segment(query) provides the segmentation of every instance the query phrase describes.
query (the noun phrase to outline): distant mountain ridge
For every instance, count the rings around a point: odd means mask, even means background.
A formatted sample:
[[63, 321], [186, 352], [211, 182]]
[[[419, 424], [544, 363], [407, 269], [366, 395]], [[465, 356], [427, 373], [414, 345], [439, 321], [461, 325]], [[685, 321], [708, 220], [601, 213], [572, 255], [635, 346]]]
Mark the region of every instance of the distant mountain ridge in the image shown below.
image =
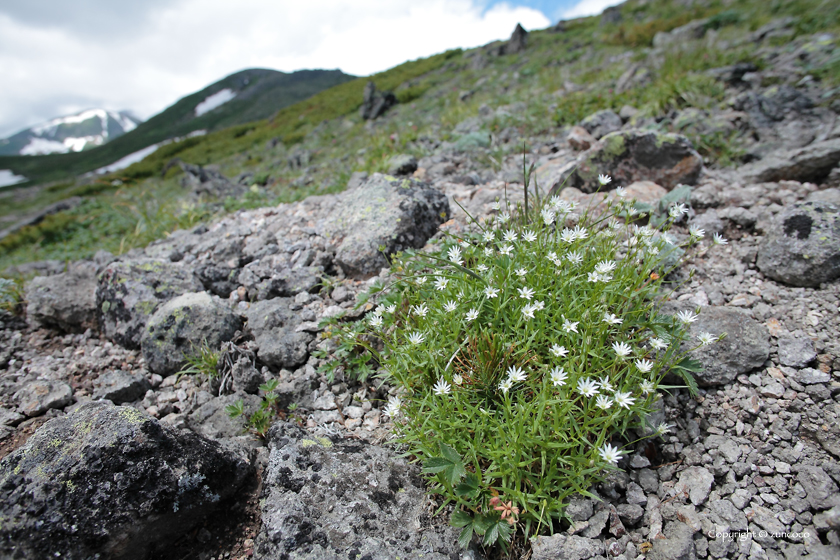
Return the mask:
[[55, 118], [41, 124], [28, 128], [0, 141], [0, 155], [42, 155], [56, 153], [78, 152], [102, 145], [109, 141], [135, 129], [142, 121], [126, 110], [118, 112], [97, 108], [87, 110], [71, 115]]

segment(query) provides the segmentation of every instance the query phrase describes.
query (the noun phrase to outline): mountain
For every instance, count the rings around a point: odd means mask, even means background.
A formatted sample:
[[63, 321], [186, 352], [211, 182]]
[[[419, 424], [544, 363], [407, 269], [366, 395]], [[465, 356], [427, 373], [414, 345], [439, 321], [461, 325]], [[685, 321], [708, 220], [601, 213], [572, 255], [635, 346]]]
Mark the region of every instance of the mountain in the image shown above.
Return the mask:
[[63, 179], [102, 168], [149, 147], [174, 138], [181, 138], [200, 131], [209, 132], [267, 118], [283, 108], [304, 100], [317, 93], [356, 78], [337, 70], [305, 70], [287, 73], [266, 69], [248, 69], [230, 75], [199, 91], [181, 99], [171, 106], [130, 131], [103, 144], [80, 152], [55, 153], [40, 156], [6, 155], [2, 154], [19, 153], [21, 148], [7, 152], [0, 151], [0, 169], [8, 170], [33, 182], [39, 182]]
[[0, 140], [0, 155], [41, 155], [59, 153], [77, 152], [99, 146], [135, 129], [142, 121], [127, 111], [116, 112], [99, 109], [89, 109], [79, 113], [54, 119], [21, 131], [5, 139]]

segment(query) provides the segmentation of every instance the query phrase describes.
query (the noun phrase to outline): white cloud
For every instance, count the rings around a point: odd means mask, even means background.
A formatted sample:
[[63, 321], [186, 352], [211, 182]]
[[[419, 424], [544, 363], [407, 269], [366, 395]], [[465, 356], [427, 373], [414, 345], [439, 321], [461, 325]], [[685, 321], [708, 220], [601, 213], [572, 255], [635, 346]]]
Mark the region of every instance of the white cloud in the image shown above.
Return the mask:
[[594, 15], [599, 14], [606, 8], [623, 3], [626, 0], [582, 0], [563, 13], [561, 18], [565, 19], [569, 19]]
[[272, 0], [182, 0], [148, 14], [142, 26], [122, 36], [73, 33], [72, 29], [23, 24], [0, 12], [0, 66], [3, 70], [4, 87], [0, 89], [0, 137], [49, 118], [95, 106], [116, 110], [129, 109], [146, 119], [182, 97], [240, 69], [259, 67], [290, 71], [307, 68], [339, 69], [354, 75], [368, 75], [410, 60], [458, 47], [474, 47], [509, 36], [517, 22], [527, 29], [547, 27], [551, 22], [538, 10], [500, 3], [484, 11], [482, 0], [316, 0], [305, 2], [279, 2]]

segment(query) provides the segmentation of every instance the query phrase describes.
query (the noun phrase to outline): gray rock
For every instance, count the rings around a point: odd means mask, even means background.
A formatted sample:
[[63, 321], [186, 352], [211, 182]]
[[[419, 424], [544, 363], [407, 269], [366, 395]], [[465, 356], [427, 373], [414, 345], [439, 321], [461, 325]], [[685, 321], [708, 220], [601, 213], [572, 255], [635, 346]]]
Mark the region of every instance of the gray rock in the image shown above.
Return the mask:
[[13, 410], [5, 408], [0, 408], [0, 425], [5, 426], [16, 426], [25, 420], [27, 417]]
[[813, 341], [808, 338], [785, 335], [780, 337], [777, 342], [778, 346], [778, 354], [781, 365], [798, 368], [802, 368], [816, 359], [817, 355]]
[[654, 539], [652, 547], [646, 556], [646, 560], [694, 560], [696, 557], [696, 551], [693, 539], [693, 531], [686, 524], [679, 522], [669, 522], [664, 529], [665, 539]]
[[825, 510], [840, 505], [840, 493], [837, 485], [827, 473], [821, 467], [804, 465], [800, 467], [797, 479], [806, 491], [808, 501], [815, 510]]
[[524, 51], [527, 47], [527, 40], [528, 32], [518, 23], [505, 47], [504, 52], [506, 54], [515, 54]]
[[182, 186], [191, 190], [193, 196], [200, 197], [207, 196], [220, 199], [227, 197], [239, 198], [247, 191], [247, 186], [233, 182], [222, 174], [216, 166], [210, 165], [205, 167], [181, 162], [179, 164], [184, 173], [180, 180]]
[[232, 405], [241, 399], [243, 402], [245, 415], [249, 416], [259, 409], [262, 400], [255, 395], [238, 393], [211, 399], [199, 407], [186, 418], [186, 423], [188, 427], [197, 433], [210, 438], [219, 440], [233, 438], [244, 434], [247, 430], [244, 417], [231, 418], [225, 409], [228, 405]]
[[588, 538], [597, 538], [603, 531], [605, 529], [610, 518], [610, 509], [604, 508], [596, 512], [588, 521], [588, 526], [582, 531], [582, 536]]
[[611, 110], [602, 110], [587, 116], [579, 125], [592, 135], [595, 139], [599, 139], [610, 133], [620, 130], [623, 124], [620, 116]]
[[738, 170], [745, 181], [754, 183], [775, 182], [787, 180], [819, 182], [829, 174], [832, 169], [840, 163], [840, 137], [830, 140], [815, 142], [805, 147], [791, 150], [782, 150], [774, 151], [758, 161], [743, 166]]
[[620, 504], [615, 507], [619, 516], [624, 523], [628, 525], [634, 525], [640, 521], [644, 514], [644, 510], [639, 504]]
[[647, 501], [647, 497], [642, 487], [634, 482], [628, 483], [626, 494], [626, 501], [630, 504], [637, 504], [642, 506], [646, 505]]
[[574, 521], [585, 521], [592, 517], [594, 510], [592, 499], [590, 499], [577, 496], [572, 498], [566, 507], [565, 514], [570, 517]]
[[746, 515], [741, 511], [728, 499], [721, 499], [711, 501], [708, 506], [712, 521], [720, 525], [728, 526], [731, 531], [747, 531], [748, 527], [748, 521]]
[[256, 368], [251, 360], [245, 356], [241, 356], [234, 364], [231, 373], [233, 381], [233, 386], [235, 391], [251, 394], [257, 394], [259, 386], [263, 384], [264, 380], [260, 371]]
[[178, 372], [186, 362], [186, 356], [196, 352], [200, 345], [205, 344], [212, 349], [218, 349], [222, 343], [230, 340], [241, 326], [241, 320], [217, 297], [204, 292], [184, 294], [175, 298], [158, 308], [148, 320], [144, 334], [141, 340], [141, 347], [146, 364], [150, 371], [165, 376]]
[[811, 385], [824, 383], [828, 383], [831, 379], [830, 374], [821, 371], [813, 368], [805, 368], [796, 372], [794, 378], [796, 382], [805, 385]]
[[306, 362], [308, 355], [308, 344], [313, 340], [313, 336], [306, 332], [296, 332], [295, 327], [301, 323], [300, 319], [289, 307], [293, 300], [286, 298], [274, 298], [274, 299], [252, 303], [246, 314], [248, 328], [254, 336], [258, 347], [257, 355], [260, 360], [271, 367], [282, 368], [294, 368]]
[[531, 539], [532, 552], [531, 560], [584, 560], [605, 554], [605, 547], [603, 541], [575, 536], [568, 536], [560, 534], [549, 536], [538, 536]]
[[610, 175], [614, 180], [607, 188], [617, 185], [627, 185], [639, 181], [651, 181], [670, 191], [679, 184], [691, 185], [695, 183], [702, 169], [702, 159], [685, 137], [679, 135], [637, 130], [628, 130], [607, 134], [587, 151], [581, 154], [573, 165], [560, 175], [549, 194], [556, 194], [565, 180], [565, 186], [572, 186], [589, 193], [604, 189], [597, 180], [600, 173]]
[[[834, 205], [840, 207], [840, 188], [836, 187], [833, 187], [822, 190], [809, 193], [805, 200], [807, 202], [820, 202]], [[831, 173], [840, 170], [840, 168], [836, 168]]]
[[724, 226], [723, 222], [718, 215], [717, 211], [713, 209], [709, 209], [705, 213], [697, 215], [691, 220], [690, 225], [698, 228], [704, 230], [706, 236], [710, 237], [715, 233], [720, 233], [724, 230]]
[[425, 490], [418, 468], [392, 451], [357, 440], [319, 437], [291, 424], [274, 424], [269, 433], [270, 458], [264, 477], [264, 497], [261, 501], [262, 523], [255, 544], [255, 559], [262, 560], [281, 558], [297, 559], [336, 558], [335, 551], [341, 551], [342, 557], [365, 558], [372, 560], [421, 557], [436, 560], [449, 559], [458, 553], [457, 530], [438, 520], [431, 520], [425, 508]]
[[336, 248], [336, 262], [347, 275], [361, 277], [373, 275], [388, 264], [383, 252], [389, 255], [405, 249], [422, 247], [449, 215], [449, 204], [444, 194], [424, 183], [411, 179], [394, 180], [380, 174], [374, 174], [365, 184], [344, 195], [323, 222], [324, 235], [332, 238]]
[[654, 37], [653, 42], [654, 48], [661, 49], [668, 47], [680, 47], [689, 41], [700, 39], [704, 36], [707, 30], [708, 19], [698, 19], [676, 28], [668, 32], [657, 32]]
[[716, 449], [725, 458], [728, 463], [733, 464], [737, 462], [741, 455], [741, 451], [739, 446], [735, 441], [728, 437], [719, 435], [710, 435], [705, 439], [704, 444], [707, 450], [712, 450]]
[[788, 206], [774, 218], [759, 248], [756, 265], [766, 276], [790, 285], [815, 287], [840, 277], [840, 213], [837, 206], [816, 202], [804, 202]]
[[144, 395], [151, 387], [148, 381], [144, 375], [137, 373], [133, 374], [122, 370], [104, 372], [94, 382], [95, 388], [93, 394], [93, 398], [99, 400], [103, 399], [108, 400], [116, 404], [120, 404], [137, 400], [143, 397]]
[[391, 157], [388, 163], [388, 173], [391, 175], [409, 175], [418, 169], [418, 161], [414, 156], [406, 154], [400, 154]]
[[360, 115], [365, 120], [372, 120], [377, 118], [386, 112], [391, 107], [397, 103], [396, 95], [389, 91], [377, 91], [375, 84], [370, 80], [364, 88], [362, 105], [360, 108]]
[[27, 285], [26, 293], [27, 309], [27, 319], [33, 327], [51, 327], [70, 332], [82, 332], [88, 328], [96, 328], [96, 291], [97, 287], [96, 268], [92, 263], [86, 265], [79, 263], [67, 272], [47, 277], [40, 276], [35, 278]]
[[580, 126], [573, 126], [570, 130], [567, 136], [567, 141], [572, 148], [580, 151], [589, 149], [597, 140], [584, 128]]
[[754, 505], [746, 511], [745, 514], [750, 521], [769, 532], [777, 534], [785, 532], [785, 526], [776, 517], [773, 511], [762, 506]]
[[692, 503], [696, 506], [702, 505], [708, 497], [714, 480], [714, 476], [706, 468], [693, 466], [687, 468], [679, 474], [679, 480], [675, 486], [675, 491], [679, 494], [686, 494]]
[[639, 483], [644, 490], [648, 493], [657, 493], [659, 486], [659, 478], [655, 470], [649, 469], [641, 469], [638, 474], [639, 478]]
[[150, 259], [139, 259], [128, 261], [111, 263], [100, 274], [96, 294], [98, 321], [104, 335], [109, 339], [127, 348], [138, 350], [147, 320], [159, 305], [181, 294], [203, 290], [202, 284], [192, 271], [180, 264]]
[[0, 529], [0, 556], [34, 558], [106, 558], [141, 559], [160, 555], [169, 544], [189, 531], [227, 498], [235, 494], [247, 478], [253, 476], [253, 468], [220, 449], [218, 445], [190, 432], [172, 431], [135, 409], [100, 402], [84, 404], [71, 414], [51, 420], [32, 435], [25, 445], [0, 461], [0, 515], [5, 519]]
[[59, 381], [36, 380], [26, 384], [14, 394], [14, 399], [18, 404], [18, 412], [29, 417], [38, 416], [53, 408], [61, 409], [73, 402], [73, 392], [71, 387], [66, 383]]

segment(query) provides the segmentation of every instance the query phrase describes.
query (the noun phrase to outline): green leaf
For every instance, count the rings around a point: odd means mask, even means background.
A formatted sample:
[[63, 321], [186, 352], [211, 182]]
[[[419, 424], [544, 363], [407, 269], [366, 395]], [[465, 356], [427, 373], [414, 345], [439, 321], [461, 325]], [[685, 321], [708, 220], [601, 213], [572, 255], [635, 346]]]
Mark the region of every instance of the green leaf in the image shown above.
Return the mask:
[[477, 497], [479, 492], [480, 478], [477, 474], [471, 473], [467, 473], [465, 480], [456, 486], [455, 491], [456, 494], [462, 497], [473, 498]]
[[671, 369], [683, 379], [692, 396], [696, 396], [699, 392], [698, 386], [692, 374], [693, 373], [699, 372], [703, 370], [702, 363], [687, 356]]
[[490, 546], [500, 541], [509, 542], [512, 532], [512, 526], [505, 520], [498, 519], [494, 521], [485, 533], [483, 543], [486, 546]]
[[469, 546], [473, 536], [473, 527], [474, 526], [470, 525], [465, 527], [460, 533], [458, 540], [459, 546], [463, 549], [467, 549]]
[[452, 448], [444, 443], [440, 443], [440, 450], [443, 457], [447, 459], [453, 463], [461, 463], [462, 461], [460, 455]]
[[443, 458], [437, 457], [433, 457], [425, 461], [423, 471], [429, 473], [437, 473], [441, 472], [450, 467], [452, 463], [448, 460]]
[[464, 527], [473, 524], [474, 519], [472, 515], [462, 510], [456, 510], [452, 515], [450, 520], [450, 524], [454, 527]]

